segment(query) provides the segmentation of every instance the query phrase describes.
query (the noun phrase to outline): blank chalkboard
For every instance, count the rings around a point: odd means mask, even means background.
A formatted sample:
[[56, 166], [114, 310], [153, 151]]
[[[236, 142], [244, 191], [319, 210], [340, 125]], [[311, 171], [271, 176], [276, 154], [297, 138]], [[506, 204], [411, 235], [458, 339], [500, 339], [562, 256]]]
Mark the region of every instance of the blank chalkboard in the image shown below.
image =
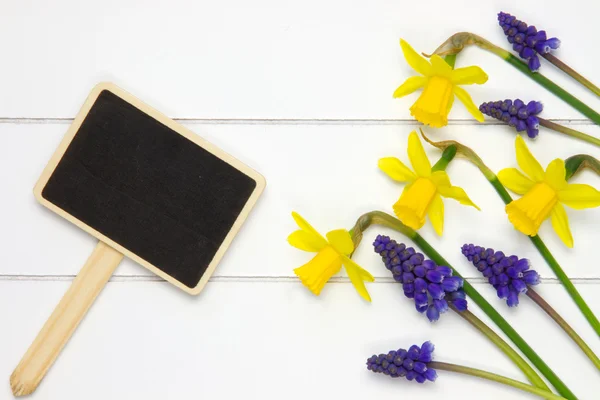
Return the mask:
[[200, 291], [265, 186], [264, 179], [258, 173], [112, 84], [102, 84], [95, 88], [44, 172], [35, 189], [36, 196], [40, 202], [134, 260], [188, 292], [195, 294]]

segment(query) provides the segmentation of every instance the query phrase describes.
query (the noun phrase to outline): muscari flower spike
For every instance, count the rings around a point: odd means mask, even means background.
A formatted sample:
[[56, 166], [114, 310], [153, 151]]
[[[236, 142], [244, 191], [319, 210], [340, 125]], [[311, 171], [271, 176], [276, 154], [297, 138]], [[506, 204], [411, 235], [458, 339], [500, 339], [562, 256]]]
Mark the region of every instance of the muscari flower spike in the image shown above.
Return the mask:
[[409, 168], [396, 157], [386, 157], [378, 160], [378, 167], [393, 180], [407, 183], [399, 199], [393, 206], [395, 215], [406, 225], [416, 230], [420, 229], [425, 223], [426, 216], [428, 217], [438, 235], [442, 235], [444, 222], [444, 205], [442, 197], [455, 199], [464, 205], [471, 206], [479, 210], [478, 206], [474, 204], [463, 189], [457, 186], [453, 186], [447, 173], [442, 170], [433, 171], [431, 164], [427, 156], [417, 133], [414, 131], [409, 134], [407, 151], [413, 170]]
[[449, 307], [449, 301], [459, 311], [467, 310], [467, 301], [463, 288], [463, 279], [452, 275], [452, 269], [446, 266], [439, 266], [430, 260], [426, 260], [423, 254], [416, 252], [414, 248], [398, 243], [387, 236], [378, 235], [373, 244], [375, 252], [380, 255], [387, 269], [392, 272], [395, 281], [401, 283], [406, 297], [414, 300], [417, 311], [421, 313], [426, 313], [428, 319], [432, 322], [438, 320], [441, 314], [447, 311]]
[[367, 369], [375, 373], [382, 373], [388, 376], [395, 378], [403, 377], [410, 381], [415, 381], [421, 384], [427, 381], [435, 381], [438, 373], [427, 365], [433, 360], [434, 345], [430, 341], [423, 343], [421, 347], [415, 345], [411, 346], [408, 350], [404, 349], [392, 350], [386, 354], [374, 355], [366, 361]]
[[466, 244], [462, 246], [462, 253], [488, 280], [496, 290], [499, 298], [506, 299], [508, 307], [516, 307], [519, 303], [518, 294], [526, 293], [528, 286], [537, 285], [540, 281], [539, 274], [535, 271], [530, 269], [530, 261], [524, 258], [520, 258], [516, 255], [506, 256], [503, 252], [470, 244]]
[[504, 32], [507, 37], [508, 42], [513, 45], [513, 49], [518, 53], [520, 57], [527, 61], [529, 69], [534, 72], [538, 70], [541, 66], [538, 54], [545, 54], [550, 52], [551, 50], [558, 49], [560, 45], [560, 40], [556, 38], [547, 38], [547, 33], [543, 30], [538, 31], [535, 26], [528, 26], [526, 23], [507, 13], [501, 12], [498, 15], [498, 21]]
[[513, 127], [518, 132], [522, 132], [526, 131], [529, 138], [536, 138], [538, 135], [540, 122], [537, 116], [543, 109], [542, 103], [537, 101], [531, 101], [526, 103], [519, 99], [513, 100], [508, 99], [503, 101], [499, 101], [487, 102], [480, 105], [479, 109], [484, 114], [504, 122]]
[[400, 43], [406, 62], [421, 76], [413, 76], [409, 78], [394, 92], [393, 97], [398, 98], [408, 95], [423, 87], [423, 92], [410, 109], [411, 114], [418, 122], [434, 127], [441, 127], [448, 124], [448, 115], [452, 107], [455, 97], [459, 99], [476, 120], [483, 122], [484, 117], [477, 108], [468, 92], [461, 85], [484, 84], [488, 79], [487, 74], [479, 67], [475, 66], [453, 69], [444, 59], [437, 55], [433, 55], [429, 61], [420, 55], [405, 41], [401, 39]]
[[318, 296], [325, 285], [331, 277], [340, 271], [343, 264], [352, 283], [359, 295], [368, 301], [372, 301], [365, 286], [364, 281], [373, 282], [374, 278], [370, 273], [358, 265], [349, 257], [354, 251], [354, 244], [348, 231], [344, 229], [333, 230], [326, 234], [326, 239], [322, 236], [302, 217], [293, 211], [292, 216], [299, 228], [288, 237], [289, 244], [303, 251], [317, 253], [308, 263], [294, 270], [295, 274], [299, 277], [302, 283], [313, 293]]

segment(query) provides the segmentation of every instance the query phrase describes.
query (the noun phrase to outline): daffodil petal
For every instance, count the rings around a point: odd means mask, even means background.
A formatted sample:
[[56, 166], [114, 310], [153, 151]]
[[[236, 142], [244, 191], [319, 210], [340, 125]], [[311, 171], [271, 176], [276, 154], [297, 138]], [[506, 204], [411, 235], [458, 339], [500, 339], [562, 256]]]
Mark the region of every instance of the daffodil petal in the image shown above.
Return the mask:
[[433, 68], [433, 74], [446, 77], [450, 77], [452, 72], [452, 68], [443, 58], [438, 55], [434, 54], [430, 59], [431, 64]]
[[392, 179], [399, 182], [411, 182], [416, 179], [416, 175], [403, 163], [398, 159], [394, 157], [387, 157], [379, 160], [378, 167]]
[[589, 185], [583, 184], [568, 184], [565, 189], [558, 192], [559, 201], [569, 207], [576, 209], [581, 209], [592, 208], [600, 206], [600, 191]]
[[558, 202], [553, 209], [551, 213], [551, 219], [552, 225], [555, 231], [559, 237], [567, 247], [572, 248], [574, 244], [568, 221], [568, 217], [566, 212], [563, 206]]
[[447, 109], [447, 114], [449, 114], [451, 110], [454, 103], [455, 97], [456, 96], [452, 95], [449, 100], [448, 102]]
[[432, 74], [433, 69], [430, 63], [423, 57], [416, 52], [407, 42], [400, 38], [400, 45], [402, 49], [405, 58], [408, 64], [417, 72], [427, 77]]
[[480, 67], [476, 66], [468, 66], [470, 67], [459, 68], [452, 71], [450, 78], [453, 84], [458, 85], [483, 84], [488, 81], [488, 76]]
[[428, 215], [434, 229], [439, 236], [441, 236], [443, 232], [444, 220], [444, 207], [443, 200], [439, 194], [434, 197], [431, 203], [429, 208]]
[[431, 179], [438, 188], [443, 186], [448, 187], [452, 186], [448, 175], [446, 171], [439, 170], [432, 173], [431, 178]]
[[374, 278], [369, 272], [365, 270], [348, 257], [342, 256], [342, 261], [346, 271], [355, 289], [361, 297], [367, 301], [371, 302], [371, 298], [367, 290], [364, 281], [374, 282]]
[[408, 141], [408, 155], [412, 166], [417, 175], [423, 177], [427, 177], [431, 176], [431, 165], [429, 160], [425, 152], [419, 137], [415, 131], [410, 133]]
[[348, 231], [344, 229], [340, 229], [331, 231], [326, 235], [330, 245], [338, 252], [343, 255], [347, 255], [351, 254], [354, 250], [354, 245], [351, 237]]
[[323, 238], [318, 235], [314, 235], [313, 233], [302, 230], [297, 230], [288, 236], [288, 241], [290, 245], [298, 249], [309, 252], [317, 252], [323, 249], [327, 244]]
[[477, 121], [482, 122], [484, 121], [484, 116], [478, 108], [474, 103], [471, 97], [468, 92], [460, 87], [455, 85], [453, 89], [454, 93], [459, 100], [463, 103], [467, 110]]
[[428, 78], [421, 76], [414, 76], [407, 79], [402, 85], [397, 88], [393, 94], [393, 98], [399, 98], [407, 95], [412, 93], [418, 89], [424, 87], [427, 82]]
[[292, 212], [292, 216], [295, 221], [297, 225], [300, 229], [314, 234], [320, 237], [324, 240], [323, 236], [319, 234], [317, 230], [312, 227], [305, 219], [296, 212]]
[[554, 189], [558, 191], [565, 189], [567, 187], [565, 162], [561, 159], [554, 159], [548, 166], [545, 173], [545, 181]]
[[498, 177], [501, 183], [510, 190], [518, 194], [523, 195], [529, 191], [533, 187], [535, 183], [523, 174], [516, 168], [507, 168], [502, 170], [498, 173]]
[[517, 162], [522, 171], [531, 179], [536, 182], [540, 182], [544, 181], [545, 176], [544, 171], [539, 163], [533, 156], [529, 150], [525, 142], [521, 136], [517, 136], [515, 142], [516, 154]]
[[463, 189], [457, 186], [442, 186], [438, 188], [438, 193], [444, 197], [455, 199], [461, 203], [461, 204], [471, 206], [479, 210], [481, 209], [474, 203], [470, 199], [466, 193]]

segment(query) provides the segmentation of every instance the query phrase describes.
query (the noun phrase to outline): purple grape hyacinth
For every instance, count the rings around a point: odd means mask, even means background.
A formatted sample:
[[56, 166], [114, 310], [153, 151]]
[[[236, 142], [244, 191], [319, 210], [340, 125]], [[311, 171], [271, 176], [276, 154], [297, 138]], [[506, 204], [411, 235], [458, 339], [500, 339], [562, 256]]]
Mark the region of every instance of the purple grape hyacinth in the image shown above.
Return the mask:
[[462, 252], [488, 280], [491, 285], [496, 289], [498, 297], [506, 300], [508, 306], [513, 307], [517, 306], [519, 302], [518, 295], [526, 292], [529, 286], [537, 285], [540, 280], [539, 274], [535, 271], [530, 269], [530, 263], [528, 259], [520, 258], [515, 255], [505, 256], [503, 252], [470, 244], [466, 244], [462, 246]]
[[493, 101], [484, 103], [480, 105], [479, 110], [484, 114], [502, 121], [515, 128], [517, 132], [527, 131], [528, 138], [536, 138], [539, 133], [539, 122], [538, 114], [542, 112], [543, 108], [543, 103], [536, 101], [531, 101], [527, 104], [519, 99], [513, 100], [507, 99], [503, 101]]
[[545, 30], [538, 31], [535, 26], [528, 26], [526, 23], [507, 13], [501, 12], [498, 15], [498, 21], [504, 32], [507, 37], [508, 42], [513, 45], [513, 49], [518, 53], [520, 57], [527, 61], [529, 69], [534, 72], [538, 70], [541, 66], [538, 54], [545, 54], [554, 49], [558, 49], [560, 45], [560, 40], [556, 38], [552, 38], [548, 39]]
[[374, 355], [367, 360], [367, 369], [375, 373], [382, 373], [394, 378], [403, 377], [410, 381], [415, 381], [421, 384], [428, 380], [434, 382], [437, 377], [437, 372], [433, 369], [429, 368], [428, 364], [433, 360], [434, 345], [429, 341], [424, 343], [421, 347], [414, 345], [407, 350], [403, 349], [394, 350], [390, 351], [386, 354]]
[[428, 319], [432, 322], [438, 320], [441, 314], [447, 311], [449, 307], [449, 302], [459, 311], [467, 310], [467, 301], [463, 288], [463, 279], [452, 275], [452, 269], [446, 266], [439, 266], [430, 260], [426, 260], [423, 254], [416, 252], [414, 248], [398, 243], [387, 236], [378, 235], [373, 244], [375, 252], [380, 255], [387, 269], [391, 271], [395, 280], [403, 285], [405, 297], [414, 299], [416, 309], [421, 313], [426, 313]]

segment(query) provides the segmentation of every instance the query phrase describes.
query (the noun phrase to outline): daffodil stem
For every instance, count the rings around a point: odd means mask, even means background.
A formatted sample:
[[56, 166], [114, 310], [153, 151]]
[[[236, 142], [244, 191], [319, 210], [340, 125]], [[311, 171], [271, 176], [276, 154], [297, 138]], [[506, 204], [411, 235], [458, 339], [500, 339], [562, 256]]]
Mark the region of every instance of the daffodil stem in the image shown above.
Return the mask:
[[441, 171], [445, 170], [449, 163], [453, 160], [455, 156], [457, 151], [455, 146], [449, 146], [444, 150], [442, 155], [441, 157], [432, 168], [433, 172], [437, 171]]
[[538, 118], [541, 125], [547, 128], [566, 135], [583, 140], [596, 146], [600, 146], [600, 139], [584, 133], [564, 126], [542, 118]]
[[485, 371], [464, 366], [436, 361], [428, 362], [428, 367], [437, 370], [441, 370], [464, 374], [492, 381], [513, 387], [539, 396], [548, 399], [555, 400], [566, 399], [549, 391], [547, 391], [536, 387], [499, 375]]
[[[600, 336], [600, 323], [590, 308], [575, 287], [557, 261], [550, 252], [540, 237], [537, 235], [529, 238], [533, 243], [565, 288], [596, 333]], [[469, 159], [473, 164], [477, 166], [499, 195], [505, 204], [509, 204], [513, 200], [509, 193], [499, 180], [496, 174], [488, 168], [478, 155], [471, 149], [456, 141], [450, 141], [434, 142], [421, 133], [427, 142], [436, 147], [445, 151], [446, 148], [452, 146], [456, 147], [457, 152]], [[574, 174], [577, 170], [586, 166], [585, 163], [598, 167], [599, 161], [589, 156], [580, 155], [567, 160], [568, 170], [572, 171], [571, 175], [567, 171], [567, 179]]]
[[[594, 314], [578, 291], [565, 272], [546, 246], [540, 237], [537, 235], [529, 238], [533, 243], [557, 277], [561, 282], [565, 288], [596, 333], [600, 336], [600, 323]], [[501, 183], [495, 174], [492, 179], [488, 178], [489, 181], [500, 196], [505, 204], [509, 204], [513, 199]]]
[[541, 54], [545, 59], [570, 76], [585, 87], [596, 95], [600, 97], [600, 88], [595, 85], [559, 59], [549, 52], [545, 54]]
[[589, 307], [567, 275], [550, 252], [540, 237], [537, 235], [530, 238], [536, 247], [563, 285], [598, 336], [600, 336], [600, 322]]
[[579, 111], [584, 115], [589, 118], [595, 123], [600, 125], [600, 115], [594, 110], [564, 89], [540, 73], [538, 72], [531, 72], [527, 64], [508, 52], [507, 55], [504, 59], [510, 64], [535, 81], [555, 95]]
[[456, 61], [457, 54], [451, 54], [444, 57], [444, 58], [447, 64], [450, 65], [451, 68], [454, 69]]
[[[570, 390], [529, 345], [483, 296], [465, 279], [463, 286], [465, 292], [490, 318], [508, 337], [549, 381], [561, 395], [568, 399], [573, 400], [577, 398]], [[374, 211], [365, 214], [359, 217], [352, 231], [352, 238], [356, 249], [363, 238], [363, 232], [372, 225], [381, 225], [392, 229], [402, 234], [410, 239], [432, 260], [439, 265], [444, 265], [452, 268], [456, 276], [461, 276], [430, 244], [415, 231], [405, 225], [395, 217], [380, 211]]]
[[580, 348], [586, 355], [598, 370], [600, 370], [600, 360], [593, 351], [568, 323], [559, 315], [557, 311], [552, 308], [531, 286], [527, 291], [526, 294], [557, 323]]
[[[576, 399], [576, 397], [570, 390], [550, 368], [528, 344], [496, 310], [466, 279], [463, 284], [463, 288], [465, 292], [492, 320], [511, 340], [548, 380], [561, 395], [569, 399]], [[415, 231], [415, 237], [411, 239], [432, 260], [439, 265], [446, 265], [453, 269], [454, 273], [458, 276], [460, 275], [436, 250], [417, 233]]]
[[536, 387], [550, 391], [547, 385], [523, 358], [507, 343], [487, 325], [472, 313], [468, 310], [462, 311], [457, 310], [452, 304], [448, 306], [462, 318], [478, 330], [500, 349], [525, 375], [531, 383], [535, 385]]
[[570, 105], [597, 124], [600, 124], [600, 114], [575, 97], [567, 91], [540, 73], [538, 72], [531, 72], [527, 64], [509, 52], [493, 44], [482, 37], [469, 32], [460, 32], [453, 35], [449, 38], [433, 52], [441, 56], [443, 56], [460, 53], [467, 45], [475, 45], [485, 50], [492, 52], [526, 75], [533, 80]]

